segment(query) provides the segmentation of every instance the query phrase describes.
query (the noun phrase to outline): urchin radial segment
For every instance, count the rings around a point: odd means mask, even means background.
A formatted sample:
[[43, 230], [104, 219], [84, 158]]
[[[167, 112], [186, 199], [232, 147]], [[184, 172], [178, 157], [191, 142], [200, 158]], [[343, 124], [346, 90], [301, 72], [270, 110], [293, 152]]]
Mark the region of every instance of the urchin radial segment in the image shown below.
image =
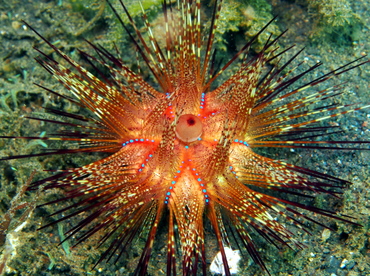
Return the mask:
[[[369, 150], [369, 141], [332, 140], [330, 136], [339, 132], [327, 120], [370, 107], [369, 105], [337, 104], [331, 101], [342, 94], [342, 84], [321, 88], [323, 83], [369, 62], [366, 58], [361, 58], [302, 84], [321, 63], [305, 68], [305, 63], [293, 64], [301, 52], [291, 53], [293, 46], [281, 51], [277, 44], [281, 36], [269, 38], [260, 52], [254, 53], [250, 50], [257, 37], [276, 19], [273, 19], [229, 60], [217, 68], [215, 48], [215, 36], [223, 1], [212, 1], [213, 9], [209, 27], [202, 21], [201, 0], [163, 1], [164, 42], [159, 40], [144, 9], [142, 19], [143, 27], [138, 25], [123, 2], [120, 1], [122, 12], [108, 1], [140, 57], [140, 68], [146, 67], [151, 74], [150, 82], [116, 55], [99, 45], [88, 41], [96, 56], [80, 51], [81, 55], [92, 67], [86, 68], [59, 49], [26, 23], [56, 54], [54, 59], [37, 48], [40, 55], [35, 60], [60, 83], [72, 95], [66, 96], [43, 85], [39, 87], [86, 111], [82, 115], [45, 107], [48, 117], [27, 117], [60, 128], [58, 132], [44, 136], [0, 136], [7, 139], [32, 139], [56, 142], [61, 141], [68, 146], [35, 154], [2, 157], [2, 160], [52, 155], [103, 152], [106, 156], [84, 166], [60, 170], [50, 177], [31, 183], [31, 190], [41, 186], [46, 190], [60, 188], [66, 196], [43, 205], [56, 205], [62, 202], [68, 205], [52, 214], [56, 219], [42, 228], [79, 217], [83, 218], [65, 233], [67, 239], [76, 238], [76, 245], [100, 234], [99, 246], [106, 246], [106, 250], [96, 262], [118, 261], [138, 237], [145, 237], [145, 241], [134, 275], [146, 275], [154, 246], [164, 221], [167, 240], [167, 275], [207, 275], [205, 224], [209, 222], [216, 240], [226, 275], [231, 275], [226, 252], [237, 244], [268, 274], [268, 266], [259, 252], [255, 236], [259, 235], [269, 243], [298, 249], [304, 247], [291, 229], [298, 229], [308, 232], [306, 222], [313, 222], [325, 227], [315, 215], [319, 215], [354, 224], [354, 218], [340, 214], [338, 210], [325, 210], [302, 202], [319, 194], [326, 194], [338, 197], [349, 182], [324, 173], [260, 154], [260, 148], [271, 149]], [[282, 63], [282, 57], [288, 53], [293, 57]], [[223, 72], [234, 69], [227, 79]]]

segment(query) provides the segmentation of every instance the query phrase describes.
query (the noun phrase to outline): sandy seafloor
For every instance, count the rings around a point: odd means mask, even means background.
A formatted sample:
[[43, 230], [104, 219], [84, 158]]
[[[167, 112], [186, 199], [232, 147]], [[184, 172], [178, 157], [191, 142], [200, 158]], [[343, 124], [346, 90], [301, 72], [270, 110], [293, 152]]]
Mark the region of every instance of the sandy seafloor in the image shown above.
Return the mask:
[[[66, 93], [33, 59], [38, 53], [31, 48], [36, 45], [49, 54], [49, 49], [28, 29], [22, 24], [21, 19], [25, 20], [51, 41], [78, 60], [76, 46], [91, 53], [92, 49], [83, 41], [82, 36], [105, 46], [112, 44], [110, 33], [115, 28], [110, 28], [111, 19], [105, 19], [107, 12], [90, 28], [80, 36], [74, 36], [93, 15], [72, 10], [70, 1], [42, 1], [0, 0], [0, 135], [39, 135], [46, 130], [44, 125], [34, 121], [29, 122], [21, 117], [42, 112], [41, 105], [62, 107], [69, 111], [77, 111], [61, 104], [59, 100], [47, 94], [33, 84], [35, 82]], [[326, 201], [328, 197], [320, 197], [315, 201], [318, 206], [334, 208], [344, 214], [355, 217], [361, 227], [325, 218], [315, 217], [336, 230], [329, 232], [318, 226], [310, 224], [311, 236], [298, 231], [298, 239], [308, 247], [297, 251], [284, 248], [280, 250], [259, 242], [260, 250], [272, 275], [318, 275], [359, 276], [370, 275], [370, 236], [369, 151], [335, 151], [305, 150], [285, 153], [279, 158], [348, 180], [354, 183], [344, 192], [342, 199]], [[21, 221], [25, 208], [17, 210], [8, 228], [8, 242], [4, 244], [5, 235], [1, 235], [2, 267], [5, 253], [7, 260], [4, 275], [128, 275], [138, 258], [143, 241], [136, 242], [132, 249], [124, 254], [124, 260], [116, 264], [102, 262], [93, 270], [93, 264], [98, 260], [101, 250], [95, 248], [97, 237], [70, 250], [58, 245], [60, 238], [57, 225], [37, 231], [40, 226], [50, 221], [46, 216], [62, 206], [45, 206], [37, 209]], [[337, 40], [325, 41], [326, 36], [315, 35], [316, 25], [315, 15], [306, 6], [289, 1], [271, 0], [273, 14], [280, 14], [277, 24], [281, 30], [289, 28], [288, 33], [279, 41], [282, 46], [297, 44], [297, 48], [306, 47], [301, 57], [307, 60], [310, 66], [319, 60], [325, 63], [312, 77], [337, 67], [370, 52], [370, 1], [351, 1], [351, 9], [362, 22], [350, 41]], [[0, 162], [0, 214], [4, 218], [11, 205], [11, 201], [22, 184], [26, 182], [32, 171], [37, 170], [35, 180], [50, 175], [42, 169], [54, 169], [81, 165], [98, 157], [92, 156], [62, 156], [26, 159]], [[334, 100], [344, 104], [351, 103], [370, 104], [370, 66], [369, 64], [334, 79], [329, 84], [347, 82], [343, 93]], [[343, 117], [331, 119], [328, 123], [339, 126], [345, 139], [364, 140], [370, 141], [370, 108]], [[17, 154], [36, 153], [43, 146], [27, 141], [16, 141], [0, 140], [0, 157]], [[165, 238], [162, 234], [158, 239], [149, 268], [149, 275], [165, 275]], [[239, 275], [265, 275], [258, 266], [248, 261], [249, 257], [244, 255]], [[45, 202], [61, 191], [49, 191], [40, 193], [37, 204]], [[217, 251], [214, 240], [209, 237], [207, 245], [209, 262]], [[15, 203], [32, 202], [36, 193], [28, 193]], [[59, 226], [59, 232], [69, 228], [78, 218]], [[9, 234], [13, 237], [9, 245]]]

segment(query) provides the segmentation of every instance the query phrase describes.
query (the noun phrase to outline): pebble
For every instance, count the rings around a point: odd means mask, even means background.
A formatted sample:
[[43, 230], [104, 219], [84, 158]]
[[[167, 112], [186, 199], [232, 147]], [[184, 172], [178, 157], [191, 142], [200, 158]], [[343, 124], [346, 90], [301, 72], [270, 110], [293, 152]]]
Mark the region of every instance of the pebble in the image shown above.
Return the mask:
[[343, 259], [340, 265], [340, 269], [341, 267], [342, 269], [346, 267], [346, 265], [350, 262], [346, 259]]
[[12, 21], [11, 26], [12, 24], [12, 28], [16, 30], [20, 28], [22, 25], [22, 23], [18, 21]]
[[324, 242], [328, 240], [329, 239], [331, 235], [331, 231], [329, 229], [325, 229], [322, 231], [321, 238], [322, 236], [322, 241], [324, 241]]
[[352, 260], [350, 260], [346, 266], [346, 269], [350, 270], [353, 269], [353, 268], [356, 264], [356, 262]]

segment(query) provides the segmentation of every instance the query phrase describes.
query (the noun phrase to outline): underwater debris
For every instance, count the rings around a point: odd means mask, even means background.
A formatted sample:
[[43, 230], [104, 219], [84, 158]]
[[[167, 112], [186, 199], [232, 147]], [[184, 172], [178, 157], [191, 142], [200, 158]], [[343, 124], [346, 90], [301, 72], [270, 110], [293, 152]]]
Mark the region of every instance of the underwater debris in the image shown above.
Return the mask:
[[[23, 184], [17, 192], [16, 196], [12, 199], [10, 207], [3, 217], [0, 223], [0, 246], [4, 246], [2, 254], [0, 258], [0, 275], [3, 275], [4, 272], [9, 273], [16, 271], [7, 264], [17, 255], [17, 248], [22, 244], [21, 239], [21, 231], [28, 223], [36, 206], [36, 203], [40, 193], [41, 189], [38, 190], [34, 197], [32, 201], [21, 201], [24, 195], [36, 172], [37, 171], [33, 171], [27, 182]], [[20, 211], [21, 209], [23, 213], [20, 217], [16, 217], [16, 212]]]

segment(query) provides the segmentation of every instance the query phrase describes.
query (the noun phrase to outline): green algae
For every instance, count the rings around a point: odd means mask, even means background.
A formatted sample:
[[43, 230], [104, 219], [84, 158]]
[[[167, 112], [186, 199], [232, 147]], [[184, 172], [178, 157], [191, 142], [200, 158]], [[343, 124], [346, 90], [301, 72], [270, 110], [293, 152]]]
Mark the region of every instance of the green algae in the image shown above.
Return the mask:
[[70, 244], [68, 239], [66, 239], [64, 232], [64, 226], [63, 222], [59, 223], [58, 224], [58, 232], [61, 242], [62, 247], [65, 252], [65, 253], [68, 258], [71, 254], [70, 249]]
[[311, 35], [312, 40], [315, 42], [324, 43], [333, 42], [341, 44], [348, 44], [357, 39], [364, 23], [360, 16], [353, 11], [351, 7], [351, 2], [347, 0], [329, 0], [325, 1], [319, 0], [308, 1], [308, 8], [311, 13], [314, 14], [316, 23], [315, 31]]
[[[266, 0], [231, 0], [224, 2], [217, 25], [215, 41], [216, 41], [218, 50], [226, 51], [230, 47], [229, 42], [230, 37], [224, 34], [235, 34], [242, 33], [244, 41], [253, 37], [273, 18], [271, 5]], [[274, 21], [268, 26], [267, 30], [258, 37], [256, 42], [253, 47], [258, 50], [260, 50], [268, 39], [270, 35], [277, 36], [280, 32], [279, 28]]]
[[[253, 37], [273, 18], [271, 5], [265, 0], [231, 0], [224, 1], [217, 24], [215, 40], [218, 50], [227, 51], [229, 44], [229, 37], [225, 34], [240, 33], [244, 34], [242, 39], [247, 40]], [[142, 21], [143, 9], [147, 17], [153, 28], [158, 24], [164, 24], [161, 20], [156, 21], [157, 18], [162, 18], [162, 0], [151, 0], [142, 2], [136, 1], [124, 2], [133, 19], [137, 22]], [[121, 26], [119, 21], [110, 9], [106, 9], [106, 16], [110, 23], [110, 31], [108, 35], [108, 39], [114, 41], [120, 41], [126, 39], [127, 37]], [[275, 37], [281, 33], [275, 21], [268, 26], [267, 31], [261, 34], [254, 45], [255, 49], [261, 49], [271, 34]], [[119, 11], [123, 10], [118, 1], [113, 1], [112, 5]], [[122, 12], [121, 19], [126, 24], [130, 23], [127, 18]], [[210, 25], [210, 18], [208, 18], [208, 23], [203, 26], [209, 29]], [[204, 7], [209, 6], [205, 4]]]

